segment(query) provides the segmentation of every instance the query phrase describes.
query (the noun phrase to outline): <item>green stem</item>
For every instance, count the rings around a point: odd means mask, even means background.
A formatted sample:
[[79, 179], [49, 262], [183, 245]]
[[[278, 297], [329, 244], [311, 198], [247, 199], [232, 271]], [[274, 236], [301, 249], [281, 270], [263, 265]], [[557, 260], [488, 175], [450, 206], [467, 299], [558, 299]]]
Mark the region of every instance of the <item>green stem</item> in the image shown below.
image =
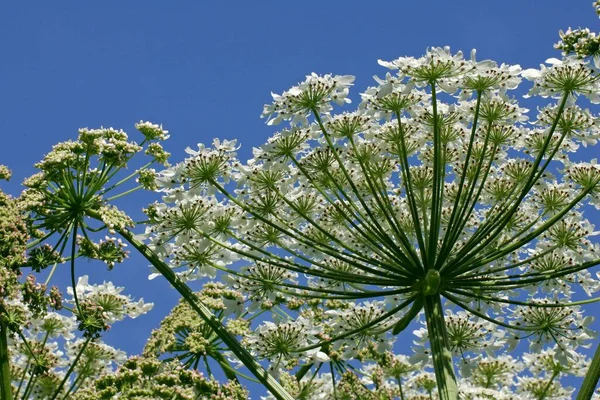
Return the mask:
[[34, 374], [33, 371], [32, 371], [30, 376], [25, 387], [25, 389], [21, 398], [22, 400], [28, 399], [33, 387], [35, 386], [35, 384], [38, 375]]
[[[295, 158], [291, 158], [292, 162], [302, 174], [311, 184], [315, 190], [320, 193], [323, 197], [346, 221], [345, 229], [351, 232], [353, 228], [370, 244], [370, 248], [375, 252], [379, 254], [383, 254], [377, 242], [378, 238], [374, 228], [360, 210], [349, 197], [330, 174], [327, 174], [334, 183], [337, 189], [333, 195], [338, 199], [339, 203], [329, 196], [326, 192], [325, 188], [323, 188], [312, 178], [310, 173]], [[358, 254], [351, 256], [354, 258], [360, 259], [362, 257]], [[348, 248], [347, 243], [341, 247]], [[321, 227], [318, 224], [316, 226]]]
[[540, 395], [538, 400], [544, 400], [546, 397], [547, 393], [551, 387], [553, 381], [559, 373], [558, 371], [555, 371], [552, 375], [550, 379], [544, 388], [543, 392]]
[[600, 378], [600, 345], [598, 345], [595, 353], [578, 394], [576, 400], [587, 400], [591, 399], [594, 393], [596, 387]]
[[400, 399], [403, 400], [405, 399], [402, 387], [402, 383], [400, 375], [396, 376], [396, 377], [398, 384], [399, 389]]
[[566, 302], [542, 303], [537, 303], [507, 299], [497, 298], [476, 293], [472, 291], [467, 291], [456, 288], [453, 288], [449, 291], [463, 296], [472, 297], [488, 302], [497, 302], [506, 304], [517, 305], [540, 308], [558, 308], [573, 307], [600, 302], [600, 297], [580, 301], [570, 302]]
[[81, 356], [84, 352], [88, 345], [92, 339], [91, 337], [88, 337], [82, 346], [74, 360], [71, 364], [59, 386], [55, 392], [51, 400], [55, 400], [62, 390], [69, 377], [73, 371]]
[[[380, 208], [384, 216], [401, 246], [400, 253], [410, 264], [409, 257], [411, 257], [417, 272], [420, 261], [413, 246], [408, 239], [405, 232], [402, 231], [401, 226], [390, 203], [389, 197], [387, 193], [384, 185], [378, 187], [377, 182], [377, 178], [372, 177], [371, 171], [368, 165], [363, 162], [358, 156], [357, 160], [360, 166], [368, 186], [376, 202]], [[351, 136], [347, 139], [351, 145], [354, 152], [358, 154], [358, 148]], [[403, 254], [405, 250], [407, 254]]]
[[429, 339], [440, 400], [458, 400], [458, 389], [448, 340], [440, 294], [436, 294], [425, 296], [425, 313]]
[[119, 198], [123, 197], [138, 190], [144, 188], [141, 186], [137, 186], [124, 192], [113, 196], [106, 199], [107, 203], [109, 201], [115, 200]]
[[[332, 154], [336, 160], [340, 169], [351, 188], [356, 198], [369, 217], [370, 221], [369, 226], [372, 223], [375, 229], [375, 235], [384, 243], [385, 243], [392, 248], [396, 247], [394, 243], [391, 239], [387, 230], [380, 225], [379, 218], [373, 214], [373, 212], [360, 193], [339, 155], [327, 131], [324, 126], [319, 114], [314, 107], [312, 110], [316, 121], [321, 129], [329, 147], [332, 152]], [[342, 189], [342, 193], [353, 207], [353, 199], [347, 196]], [[338, 186], [337, 181], [333, 180], [337, 187]]]
[[9, 400], [13, 399], [12, 393], [10, 369], [8, 347], [8, 329], [4, 326], [0, 326], [0, 396], [1, 399]]
[[[238, 370], [230, 366], [228, 363], [224, 364], [219, 361], [220, 366], [228, 378], [229, 379], [236, 379], [237, 381], [237, 376], [239, 376], [254, 383], [261, 384], [258, 380], [238, 371]], [[231, 375], [233, 378], [228, 377]]]
[[412, 180], [405, 139], [404, 135], [404, 131], [402, 127], [401, 116], [399, 113], [395, 113], [398, 124], [398, 131], [401, 137], [399, 153], [398, 155], [400, 159], [402, 180], [405, 190], [407, 200], [415, 231], [415, 235], [417, 240], [420, 254], [424, 265], [427, 265], [427, 254], [425, 250], [425, 238], [423, 235], [419, 219], [419, 214], [414, 196], [414, 191], [412, 187]]
[[[491, 123], [487, 125], [485, 138], [481, 155], [478, 161], [475, 175], [469, 188], [464, 201], [464, 208], [461, 207], [457, 219], [453, 225], [448, 227], [449, 234], [451, 234], [450, 239], [450, 246], [453, 246], [457, 242], [473, 211], [475, 209], [492, 167], [497, 149], [497, 145], [493, 145], [489, 158], [489, 161], [484, 169], [483, 164], [487, 154], [486, 150], [488, 145], [491, 129]], [[479, 180], [480, 171], [485, 170], [479, 183], [479, 187], [474, 197], [473, 196]]]
[[[317, 343], [305, 346], [294, 350], [298, 353], [314, 349], [323, 347], [323, 346], [357, 334], [364, 333], [368, 329], [375, 326], [396, 314], [414, 301], [411, 297], [410, 299], [405, 301], [378, 317], [366, 323], [361, 325], [357, 328], [346, 331], [327, 340], [321, 341]], [[391, 325], [382, 329], [383, 333], [392, 327]]]
[[[233, 368], [230, 365], [226, 358], [219, 352], [216, 352], [210, 355], [212, 358], [217, 361], [227, 379], [232, 380], [237, 380], [237, 376], [238, 372]], [[254, 381], [251, 377], [250, 379]], [[244, 374], [239, 374], [242, 375]]]
[[77, 294], [77, 283], [75, 277], [75, 263], [76, 255], [77, 233], [78, 223], [79, 222], [75, 221], [73, 227], [71, 254], [70, 270], [71, 276], [71, 282], [73, 290], [73, 295], [77, 310], [77, 315], [83, 317]]
[[[317, 249], [326, 254], [347, 262], [354, 265], [354, 261], [344, 258], [348, 254], [352, 255], [352, 253], [340, 252], [340, 249], [332, 247], [327, 244], [317, 242], [312, 238], [302, 239], [306, 235], [296, 228], [290, 226], [291, 231], [284, 227], [280, 224], [276, 224], [272, 221], [258, 214], [252, 210], [244, 206], [244, 204], [234, 197], [215, 181], [211, 181], [212, 185], [234, 203], [260, 221], [275, 228], [280, 232], [292, 238], [309, 247]], [[226, 245], [218, 241], [211, 236], [199, 231], [197, 232], [206, 238], [218, 244], [222, 247], [242, 255], [248, 255], [248, 253]], [[251, 246], [256, 250], [264, 254], [272, 259], [272, 254], [263, 249], [256, 248], [256, 246]], [[282, 257], [275, 257], [286, 264], [290, 264], [290, 261]], [[288, 251], [300, 258], [304, 258], [299, 253]], [[358, 277], [357, 281], [363, 281], [364, 277]], [[304, 260], [313, 263], [315, 261]], [[316, 274], [313, 270], [310, 274]], [[243, 242], [248, 245], [250, 242]], [[277, 244], [281, 247], [281, 243]], [[394, 282], [389, 283], [394, 285]], [[264, 262], [270, 262], [266, 260]], [[238, 237], [237, 239], [241, 241]]]
[[[301, 273], [305, 273], [335, 280], [342, 280], [349, 282], [364, 283], [365, 279], [364, 276], [348, 274], [334, 274], [333, 268], [328, 268], [322, 263], [312, 261], [312, 266], [317, 266], [326, 271], [321, 272], [312, 268], [304, 266], [288, 260], [283, 257], [269, 252], [260, 247], [253, 245], [249, 242], [231, 233], [229, 234], [241, 243], [245, 244], [254, 251], [265, 255], [265, 257], [258, 257], [254, 254], [248, 251], [241, 250], [231, 245], [219, 241], [213, 237], [200, 231], [196, 231], [203, 236], [221, 247], [236, 253], [244, 257], [286, 269]], [[386, 276], [390, 279], [382, 279], [370, 278], [369, 283], [373, 284], [388, 285], [396, 285], [402, 282], [398, 276], [390, 276], [389, 272]], [[310, 262], [307, 258], [295, 252], [290, 253], [306, 261]], [[279, 247], [284, 247], [280, 243]], [[338, 260], [340, 258], [338, 253]]]
[[[431, 265], [435, 265], [435, 259], [437, 255], [439, 234], [442, 214], [443, 196], [445, 173], [445, 164], [442, 155], [442, 144], [438, 117], [436, 88], [435, 81], [430, 81], [433, 112], [433, 145], [434, 149], [433, 172], [432, 203], [431, 210], [428, 249], [428, 260]], [[425, 217], [426, 213], [424, 210], [423, 216]]]
[[[76, 387], [79, 386], [86, 378], [88, 376], [81, 373], [79, 373], [73, 381], [73, 382], [62, 398], [61, 400], [67, 400], [72, 392], [76, 391]], [[80, 370], [83, 371], [89, 364], [89, 360], [84, 367]]]
[[[20, 391], [27, 376], [28, 371], [31, 366], [31, 360], [35, 358], [34, 354], [30, 352], [30, 353], [27, 357], [26, 367], [22, 369], [22, 375], [14, 397], [17, 398], [19, 397]], [[30, 385], [34, 378], [34, 375], [32, 371], [31, 376], [25, 388], [25, 392], [27, 392]], [[49, 336], [49, 332], [46, 332], [41, 347], [44, 348]], [[29, 350], [30, 348], [21, 332], [19, 336], [20, 336]], [[26, 399], [25, 393], [21, 398]]]
[[306, 364], [301, 366], [295, 375], [296, 380], [297, 380], [299, 383], [302, 379], [306, 374], [312, 367], [315, 364]]
[[[450, 218], [447, 224], [448, 230], [454, 225], [454, 223], [462, 196], [463, 186], [466, 179], [472, 152], [476, 136], [482, 93], [480, 90], [478, 90], [474, 118], [471, 128], [471, 132], [464, 163], [458, 187], [458, 191], [453, 205]], [[450, 236], [449, 230], [444, 236], [440, 252], [439, 259], [443, 260], [450, 251], [454, 243], [449, 242]], [[473, 185], [476, 183], [474, 180]]]
[[147, 163], [129, 175], [119, 181], [113, 185], [112, 185], [104, 190], [104, 193], [108, 192], [114, 188], [119, 186], [135, 176], [142, 170], [148, 168], [153, 162], [153, 161]]
[[526, 331], [531, 331], [536, 329], [534, 328], [520, 327], [514, 326], [492, 318], [481, 312], [475, 309], [468, 306], [457, 298], [453, 296], [448, 292], [444, 291], [443, 293], [446, 298], [453, 303], [462, 308], [466, 311], [478, 317], [491, 322], [496, 325], [515, 330]]
[[[530, 190], [542, 175], [551, 161], [553, 156], [557, 151], [565, 135], [564, 132], [551, 155], [538, 171], [544, 155], [558, 124], [560, 118], [568, 100], [569, 93], [565, 93], [562, 97], [558, 110], [557, 116], [554, 120], [544, 144], [531, 169], [531, 173], [521, 191], [517, 196], [516, 200], [511, 205], [512, 196], [507, 198], [499, 208], [499, 219], [486, 219], [469, 239], [466, 244], [453, 258], [450, 264], [458, 262], [464, 263], [465, 259], [470, 259], [476, 254], [480, 254], [502, 231], [506, 224], [515, 213]], [[474, 243], [478, 243], [476, 246], [470, 246]]]

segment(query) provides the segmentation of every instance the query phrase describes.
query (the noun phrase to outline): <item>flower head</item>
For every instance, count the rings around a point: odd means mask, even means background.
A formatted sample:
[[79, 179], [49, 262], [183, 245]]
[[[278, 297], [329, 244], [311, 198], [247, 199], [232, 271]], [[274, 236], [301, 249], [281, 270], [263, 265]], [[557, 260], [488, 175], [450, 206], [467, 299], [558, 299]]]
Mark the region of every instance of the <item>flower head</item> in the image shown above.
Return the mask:
[[354, 80], [354, 76], [341, 76], [337, 75], [333, 76], [329, 74], [321, 76], [313, 73], [302, 82], [280, 95], [272, 93], [273, 103], [265, 106], [261, 117], [268, 117], [268, 125], [275, 125], [285, 120], [290, 120], [292, 125], [306, 125], [307, 121], [307, 117], [311, 112], [316, 111], [320, 113], [328, 113], [332, 108], [330, 103], [334, 102], [340, 105], [351, 102], [348, 98], [348, 88]]

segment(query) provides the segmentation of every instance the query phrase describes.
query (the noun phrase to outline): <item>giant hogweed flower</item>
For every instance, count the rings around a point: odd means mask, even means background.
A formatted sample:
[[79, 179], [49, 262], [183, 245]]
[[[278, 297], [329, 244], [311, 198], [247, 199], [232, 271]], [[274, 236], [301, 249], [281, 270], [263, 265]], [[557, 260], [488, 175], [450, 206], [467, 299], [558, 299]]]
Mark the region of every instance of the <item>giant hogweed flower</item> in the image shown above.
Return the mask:
[[351, 102], [347, 97], [349, 92], [348, 88], [354, 80], [354, 76], [337, 76], [327, 75], [321, 76], [313, 73], [305, 78], [307, 79], [280, 95], [272, 93], [273, 103], [269, 105], [265, 105], [262, 117], [268, 117], [267, 123], [274, 126], [284, 120], [291, 120], [292, 125], [298, 124], [303, 125], [308, 124], [308, 118], [313, 109], [317, 109], [321, 112], [329, 112], [332, 108], [330, 103], [334, 102], [340, 105]]
[[[0, 360], [2, 376], [1, 397], [11, 399], [11, 382], [17, 382], [26, 391], [21, 396], [26, 397], [39, 390], [47, 394], [48, 398], [70, 393], [75, 387], [65, 387], [72, 373], [76, 372], [78, 381], [85, 379], [83, 370], [95, 345], [90, 342], [98, 339], [102, 331], [108, 329], [109, 324], [128, 315], [133, 316], [147, 312], [151, 305], [140, 303], [134, 304], [111, 285], [95, 286], [87, 285], [87, 277], [76, 286], [75, 260], [81, 256], [102, 260], [111, 268], [127, 256], [120, 240], [108, 236], [94, 244], [97, 231], [106, 229], [110, 232], [134, 225], [133, 221], [109, 202], [143, 187], [154, 188], [154, 181], [148, 182], [148, 168], [156, 162], [165, 164], [168, 156], [157, 141], [168, 138], [166, 129], [148, 122], [141, 122], [135, 125], [145, 137], [141, 144], [130, 141], [125, 132], [111, 128], [81, 129], [77, 140], [57, 144], [36, 166], [41, 171], [25, 180], [26, 189], [18, 200], [0, 198], [0, 243], [0, 266], [4, 292], [0, 302], [0, 317], [2, 328], [0, 334]], [[22, 310], [25, 303], [31, 312], [30, 317], [43, 318], [49, 305], [58, 310], [63, 308], [61, 295], [55, 287], [46, 295], [46, 284], [36, 284], [32, 274], [22, 286], [21, 292], [11, 294], [19, 268], [31, 267], [35, 273], [54, 265], [45, 283], [51, 279], [55, 268], [68, 257], [64, 253], [69, 253], [74, 308], [64, 307], [73, 313], [86, 340], [76, 349], [70, 366], [64, 365], [56, 373], [46, 374], [50, 367], [44, 354], [36, 355], [34, 347], [36, 338], [29, 338]], [[14, 337], [13, 347], [24, 347], [29, 351], [28, 360], [22, 371], [11, 377], [6, 338], [8, 328]], [[130, 164], [132, 157], [145, 148], [150, 159], [148, 163], [126, 177], [121, 171]], [[0, 176], [8, 178], [10, 174], [6, 168], [0, 168]], [[49, 330], [51, 323], [35, 327]], [[131, 185], [130, 181], [139, 176], [137, 185]], [[9, 211], [12, 221], [8, 221], [5, 211]], [[35, 239], [27, 243], [30, 235]], [[11, 296], [10, 302], [3, 301]]]
[[[44, 244], [32, 250], [27, 264], [38, 271], [50, 265], [56, 267], [64, 253], [70, 252], [72, 286], [76, 287], [75, 259], [80, 256], [103, 260], [110, 268], [127, 257], [127, 253], [123, 249], [124, 245], [118, 239], [106, 237], [98, 243], [93, 242], [94, 232], [105, 228], [112, 233], [117, 229], [134, 226], [132, 219], [109, 202], [144, 187], [154, 189], [154, 182], [149, 183], [147, 178], [148, 168], [156, 162], [165, 164], [168, 153], [159, 150], [160, 144], [156, 141], [168, 138], [167, 131], [158, 125], [140, 121], [135, 127], [145, 136], [140, 145], [130, 140], [124, 131], [111, 128], [89, 129], [80, 129], [78, 139], [57, 144], [36, 166], [41, 171], [25, 180], [24, 184], [27, 188], [21, 196], [22, 209], [30, 214], [31, 229], [37, 237], [36, 243], [53, 240], [53, 245]], [[127, 176], [122, 176], [122, 170], [127, 167], [134, 155], [145, 149], [150, 158], [146, 165]], [[77, 312], [82, 313], [76, 290], [74, 296]], [[93, 212], [101, 224], [94, 223], [90, 217]], [[130, 181], [138, 176], [138, 185], [131, 185]]]
[[232, 381], [222, 385], [212, 378], [207, 379], [200, 373], [194, 370], [189, 370], [176, 361], [165, 363], [150, 357], [131, 357], [115, 372], [106, 372], [92, 380], [88, 380], [72, 398], [76, 400], [89, 400], [119, 398], [172, 399], [190, 400], [199, 399], [223, 399], [242, 400], [248, 398], [248, 392], [239, 383]]
[[[453, 400], [458, 395], [451, 350], [469, 352], [488, 339], [491, 324], [508, 331], [505, 336], [564, 346], [582, 343], [576, 331], [585, 325], [571, 298], [579, 286], [592, 295], [599, 283], [587, 270], [599, 264], [596, 245], [589, 239], [596, 232], [583, 213], [583, 205], [597, 203], [600, 178], [595, 165], [569, 159], [580, 144], [593, 145], [599, 135], [595, 116], [575, 105], [579, 93], [595, 101], [598, 90], [598, 73], [585, 59], [565, 58], [539, 70], [522, 71], [519, 67], [469, 59], [445, 49], [430, 49], [423, 58], [405, 58], [379, 63], [393, 71], [365, 91], [357, 111], [333, 115], [332, 101], [345, 104], [351, 77], [313, 75], [263, 108], [271, 126], [287, 120], [291, 123], [254, 151], [254, 157], [244, 164], [237, 159], [235, 145], [227, 146], [216, 140], [211, 148], [201, 145], [180, 163], [159, 173], [157, 184], [165, 202], [150, 206], [149, 245], [182, 277], [199, 277], [221, 271], [230, 275], [239, 291], [246, 294], [248, 305], [266, 300], [253, 294], [258, 286], [266, 293], [280, 292], [274, 312], [286, 305], [302, 314], [309, 310], [324, 321], [329, 318], [315, 311], [312, 305], [338, 301], [336, 315], [368, 307], [367, 299], [384, 303], [379, 312], [341, 329], [326, 327], [322, 341], [294, 350], [298, 353], [318, 347], [334, 361], [342, 354], [366, 353], [354, 341], [368, 331], [374, 346], [382, 340], [388, 343], [424, 310], [427, 336], [440, 398]], [[530, 94], [559, 99], [533, 117], [506, 93], [519, 85], [522, 76], [535, 82]], [[558, 288], [546, 302], [537, 299], [548, 295], [548, 285]], [[456, 317], [445, 315], [450, 306], [462, 309]], [[231, 266], [239, 258], [250, 264], [240, 269]], [[454, 328], [451, 344], [446, 318]], [[301, 376], [311, 366], [301, 366]], [[277, 273], [257, 274], [258, 269]]]
[[[129, 231], [135, 224], [127, 214], [110, 203], [139, 189], [154, 189], [165, 186], [174, 187], [180, 174], [191, 175], [193, 190], [199, 196], [207, 196], [205, 182], [218, 177], [226, 184], [228, 180], [228, 157], [235, 152], [235, 141], [214, 142], [214, 149], [187, 150], [194, 158], [184, 165], [178, 165], [171, 176], [164, 174], [157, 180], [150, 168], [155, 163], [167, 165], [168, 153], [163, 150], [158, 141], [168, 138], [167, 131], [160, 126], [146, 122], [140, 122], [135, 126], [145, 137], [140, 144], [130, 141], [126, 132], [110, 128], [80, 130], [78, 140], [58, 144], [37, 166], [41, 171], [25, 181], [26, 189], [22, 196], [22, 209], [29, 213], [32, 229], [37, 239], [32, 245], [55, 239], [54, 244], [32, 254], [32, 267], [38, 271], [55, 262], [50, 277], [65, 252], [69, 252], [74, 311], [86, 341], [81, 351], [93, 340], [97, 340], [113, 320], [120, 320], [124, 316], [147, 311], [147, 305], [133, 304], [112, 286], [92, 287], [84, 280], [76, 284], [75, 259], [84, 257], [101, 260], [111, 268], [126, 258], [125, 244], [119, 239], [109, 236], [96, 242], [97, 232], [106, 230], [111, 234], [117, 233], [154, 265], [184, 297], [210, 330], [270, 389], [282, 393], [281, 398], [290, 399], [277, 383], [251, 356], [206, 305], [156, 255], [167, 255], [174, 245], [168, 241], [181, 232], [184, 240], [176, 244], [185, 244], [190, 236], [184, 236], [202, 215], [202, 202], [191, 201], [176, 212], [162, 217], [161, 207], [149, 207], [148, 214], [154, 221], [166, 220], [157, 231], [163, 234], [156, 244], [154, 253]], [[216, 267], [229, 263], [237, 254], [205, 240], [174, 252], [176, 261], [186, 266], [205, 266], [207, 261], [219, 260]], [[210, 232], [225, 232], [231, 221], [236, 221], [237, 210], [227, 207], [217, 213], [209, 212]], [[150, 159], [147, 163], [123, 178], [123, 170], [134, 162], [132, 157], [143, 151]], [[190, 344], [196, 351], [202, 347], [203, 338], [191, 335]], [[60, 383], [57, 395], [66, 383], [75, 365], [74, 363]], [[184, 198], [187, 194], [171, 190], [168, 194], [176, 200]], [[195, 278], [211, 273], [210, 269], [199, 268]], [[179, 218], [179, 223], [171, 224], [166, 219], [169, 215]], [[229, 299], [229, 303], [237, 303], [236, 299]], [[138, 185], [130, 183], [135, 178]]]
[[[68, 317], [54, 313], [49, 313], [42, 319], [31, 319], [32, 329], [24, 329], [19, 334], [20, 340], [12, 340], [10, 344], [10, 363], [13, 386], [13, 397], [7, 396], [2, 398], [31, 399], [51, 399], [71, 395], [83, 386], [94, 381], [95, 377], [102, 373], [107, 372], [116, 364], [121, 364], [125, 358], [123, 352], [115, 349], [99, 340], [76, 338], [77, 324], [74, 316]], [[60, 337], [58, 341], [53, 340]]]
[[[115, 287], [112, 282], [105, 282], [100, 285], [88, 283], [88, 276], [84, 275], [78, 279], [76, 288], [68, 287], [67, 294], [74, 296], [78, 292], [80, 301], [88, 303], [100, 309], [102, 317], [106, 324], [110, 324], [123, 319], [127, 316], [131, 318], [135, 318], [148, 312], [153, 307], [153, 303], [144, 303], [143, 299], [136, 302], [132, 301], [131, 297], [121, 294], [123, 287]], [[67, 301], [74, 304], [74, 298]]]
[[[556, 349], [550, 349], [541, 353], [533, 354], [524, 354], [522, 358], [518, 359], [505, 355], [484, 358], [478, 357], [466, 359], [462, 364], [463, 378], [458, 382], [461, 398], [473, 400], [490, 399], [520, 400], [553, 399], [570, 399], [575, 388], [563, 386], [558, 377], [568, 375], [580, 375], [587, 366], [587, 362], [582, 355], [573, 352], [566, 358]], [[300, 378], [283, 372], [280, 377], [289, 392], [294, 394], [296, 399], [334, 399], [339, 398], [361, 400], [398, 399], [439, 399], [434, 376], [413, 363], [406, 357], [385, 353], [372, 363], [365, 363], [354, 375], [347, 371], [334, 387], [328, 373], [317, 373]], [[272, 400], [274, 396], [265, 396], [263, 400]]]
[[[214, 360], [222, 368], [224, 375], [230, 379], [236, 379], [236, 375], [225, 356], [221, 352], [223, 343], [215, 332], [190, 306], [183, 298], [178, 305], [162, 320], [159, 328], [153, 331], [144, 348], [143, 354], [147, 357], [155, 357], [166, 360], [178, 359], [183, 366], [196, 368], [200, 365], [208, 365], [209, 360]], [[232, 303], [242, 302], [241, 294], [225, 287], [225, 285], [211, 282], [204, 285], [203, 289], [197, 294], [201, 301], [211, 309], [219, 319], [226, 322], [230, 331], [237, 335], [247, 333], [250, 323], [231, 311]], [[207, 370], [210, 378], [214, 377], [209, 366]]]
[[294, 321], [277, 324], [267, 321], [257, 328], [255, 332], [247, 336], [243, 342], [255, 350], [261, 358], [265, 358], [271, 361], [271, 369], [278, 373], [281, 368], [292, 369], [302, 361], [329, 361], [328, 356], [317, 348], [302, 351], [301, 349], [312, 343], [316, 342], [321, 328], [315, 325], [307, 319], [300, 317]]
[[[7, 381], [7, 388], [12, 388], [11, 393], [4, 395], [3, 399], [56, 398], [60, 396], [68, 396], [78, 389], [88, 378], [93, 377], [124, 361], [124, 353], [101, 342], [100, 333], [108, 328], [110, 324], [127, 316], [134, 318], [152, 308], [152, 304], [144, 304], [143, 301], [133, 302], [130, 297], [122, 294], [123, 288], [115, 287], [110, 283], [99, 285], [89, 285], [86, 276], [80, 278], [77, 291], [80, 295], [80, 314], [69, 306], [74, 303], [73, 299], [67, 299], [63, 308], [61, 294], [54, 288], [47, 295], [45, 285], [36, 283], [30, 274], [17, 292], [10, 300], [3, 303], [2, 312], [2, 328], [9, 331], [11, 338], [7, 344], [8, 357], [2, 360], [2, 364], [9, 368], [10, 374], [2, 370], [2, 379]], [[69, 312], [69, 316], [48, 310], [49, 306]], [[73, 288], [68, 288], [67, 292], [73, 296]]]

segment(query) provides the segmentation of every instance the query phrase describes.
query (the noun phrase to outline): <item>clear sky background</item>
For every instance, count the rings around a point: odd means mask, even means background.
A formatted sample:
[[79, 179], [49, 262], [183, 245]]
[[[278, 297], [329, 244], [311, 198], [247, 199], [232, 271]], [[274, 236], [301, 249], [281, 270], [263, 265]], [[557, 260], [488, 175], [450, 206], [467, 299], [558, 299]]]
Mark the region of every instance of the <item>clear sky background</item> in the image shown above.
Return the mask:
[[[404, 55], [421, 56], [427, 47], [450, 45], [453, 51], [478, 49], [477, 57], [532, 68], [550, 57], [560, 57], [553, 47], [560, 29], [583, 26], [600, 31], [590, 0], [529, 0], [325, 1], [240, 1], [218, 2], [188, 1], [7, 1], [0, 2], [0, 164], [6, 164], [15, 171], [12, 181], [1, 185], [8, 193], [19, 194], [21, 180], [34, 172], [33, 165], [57, 142], [76, 138], [78, 127], [120, 127], [135, 137], [134, 123], [142, 119], [162, 124], [172, 135], [165, 145], [175, 162], [184, 158], [184, 147], [216, 138], [238, 139], [243, 146], [239, 153], [241, 160], [249, 159], [251, 148], [262, 143], [274, 132], [259, 116], [272, 91], [279, 94], [311, 72], [357, 75], [351, 98], [359, 100], [359, 92], [373, 84], [372, 75], [384, 75], [387, 70], [377, 64], [377, 59], [391, 60]], [[127, 292], [157, 304], [153, 312], [135, 321], [117, 324], [105, 340], [131, 354], [139, 353], [149, 333], [179, 298], [160, 278], [149, 282], [147, 262], [135, 257], [108, 273], [104, 267], [80, 262], [77, 273], [91, 275], [91, 281], [111, 280], [117, 285], [127, 286]], [[146, 194], [127, 205], [129, 211], [135, 212], [156, 198]], [[598, 215], [591, 219], [599, 225]]]

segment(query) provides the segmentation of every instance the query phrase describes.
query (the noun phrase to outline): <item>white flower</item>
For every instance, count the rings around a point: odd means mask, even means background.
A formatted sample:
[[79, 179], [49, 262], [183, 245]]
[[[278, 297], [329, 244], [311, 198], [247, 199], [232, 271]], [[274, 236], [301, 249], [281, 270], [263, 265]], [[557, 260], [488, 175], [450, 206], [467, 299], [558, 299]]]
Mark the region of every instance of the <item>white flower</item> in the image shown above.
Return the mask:
[[321, 332], [321, 328], [315, 326], [308, 320], [301, 317], [293, 321], [277, 324], [266, 321], [257, 328], [255, 332], [245, 338], [244, 342], [262, 358], [266, 358], [272, 363], [269, 369], [276, 371], [280, 368], [286, 367], [286, 363], [291, 363], [291, 368], [301, 360], [311, 363], [318, 362], [325, 362], [329, 361], [329, 357], [319, 349], [320, 346], [315, 346], [310, 349], [303, 349], [318, 341], [316, 335]]
[[[450, 310], [446, 310], [445, 321], [447, 328], [449, 345], [451, 350], [457, 355], [462, 355], [466, 352], [478, 352], [483, 351], [490, 355], [504, 346], [504, 331], [496, 329], [493, 323], [479, 318], [475, 318], [463, 311], [459, 311], [455, 314]], [[423, 345], [428, 341], [427, 328], [421, 328], [413, 332], [418, 339], [416, 343]]]
[[135, 124], [135, 128], [139, 130], [148, 140], [165, 140], [170, 137], [167, 130], [163, 129], [162, 125], [154, 124], [148, 121], [141, 121]]
[[[112, 282], [105, 282], [100, 285], [92, 285], [88, 283], [88, 275], [79, 277], [76, 289], [79, 302], [88, 301], [98, 306], [102, 307], [104, 316], [108, 324], [121, 320], [126, 316], [133, 318], [146, 313], [153, 308], [153, 303], [146, 303], [141, 299], [135, 303], [130, 296], [122, 295], [123, 287], [115, 287]], [[73, 296], [73, 288], [68, 286], [67, 291], [69, 295]], [[69, 300], [69, 302], [74, 303], [74, 299]]]
[[74, 316], [69, 317], [53, 312], [48, 312], [43, 318], [32, 320], [31, 332], [39, 332], [43, 335], [47, 334], [49, 338], [61, 337], [67, 340], [70, 340], [74, 338], [74, 333], [77, 329], [77, 323]]
[[305, 78], [307, 79], [280, 95], [272, 93], [273, 100], [272, 104], [265, 105], [261, 117], [268, 117], [267, 123], [270, 125], [276, 125], [284, 120], [290, 120], [292, 125], [307, 125], [308, 122], [307, 117], [313, 111], [326, 114], [332, 109], [330, 103], [334, 102], [339, 105], [351, 102], [347, 97], [349, 92], [348, 88], [354, 80], [354, 76], [333, 76], [329, 74], [321, 76], [313, 73]]
[[[118, 365], [124, 362], [127, 357], [125, 352], [116, 349], [111, 346], [99, 341], [92, 341], [88, 343], [80, 356], [75, 368], [78, 373], [84, 376], [98, 376], [103, 372], [110, 369], [111, 365]], [[85, 341], [83, 338], [72, 342], [67, 342], [66, 347], [66, 352], [72, 363], [81, 351]]]
[[550, 375], [554, 374], [567, 375], [571, 375], [584, 377], [589, 367], [589, 361], [585, 356], [570, 348], [560, 349], [557, 345], [552, 348], [548, 348], [536, 353], [527, 353], [523, 354], [523, 360], [526, 367], [534, 374], [543, 374]]
[[342, 352], [342, 359], [351, 359], [357, 357], [359, 351], [371, 345], [375, 345], [378, 351], [382, 353], [390, 349], [393, 342], [393, 338], [387, 337], [386, 332], [381, 330], [382, 322], [375, 322], [386, 313], [386, 307], [384, 302], [366, 302], [363, 304], [356, 304], [344, 310], [333, 310], [327, 311], [327, 314], [332, 317], [331, 325], [333, 329], [333, 334], [336, 335], [348, 333], [356, 331], [356, 333], [334, 343], [334, 348]]
[[598, 78], [596, 73], [589, 67], [588, 63], [575, 57], [566, 57], [561, 60], [555, 58], [551, 58], [545, 61], [550, 67], [541, 64], [539, 70], [533, 69], [524, 70], [521, 74], [524, 78], [534, 82], [534, 86], [526, 97], [534, 95], [540, 95], [543, 97], [560, 97], [564, 94], [584, 94], [592, 103], [600, 103], [600, 97], [598, 94]]

